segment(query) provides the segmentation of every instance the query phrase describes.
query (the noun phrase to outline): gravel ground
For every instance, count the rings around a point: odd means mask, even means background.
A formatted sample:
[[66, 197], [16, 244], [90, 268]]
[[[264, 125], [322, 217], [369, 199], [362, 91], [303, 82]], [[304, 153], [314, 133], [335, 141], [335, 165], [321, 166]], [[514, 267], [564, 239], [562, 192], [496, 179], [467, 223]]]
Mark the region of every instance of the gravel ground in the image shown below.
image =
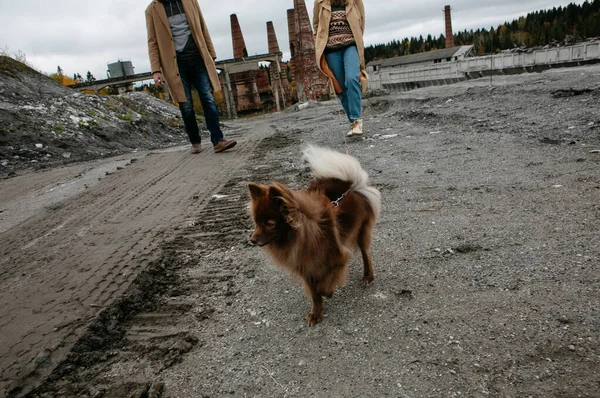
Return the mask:
[[[106, 309], [47, 380], [27, 396], [34, 397], [537, 397], [597, 397], [600, 390], [600, 242], [598, 231], [600, 216], [600, 65], [520, 75], [473, 81], [369, 98], [364, 104], [366, 138], [344, 143], [346, 124], [336, 102], [310, 104], [308, 109], [237, 121], [231, 125], [262, 138], [246, 161], [228, 173], [217, 190], [204, 193], [210, 200], [195, 209], [186, 208], [194, 221], [171, 231], [173, 237], [161, 243], [161, 256], [143, 271], [121, 302]], [[306, 142], [330, 147], [356, 156], [382, 193], [382, 216], [374, 231], [372, 250], [376, 280], [371, 286], [363, 286], [360, 255], [353, 258], [346, 284], [326, 301], [324, 322], [309, 329], [303, 320], [311, 305], [297, 280], [271, 263], [261, 250], [246, 243], [252, 227], [247, 211], [246, 183], [279, 181], [301, 189], [310, 177], [299, 155]], [[119, 333], [107, 325], [117, 321]], [[144, 169], [144, 160], [134, 166]]]

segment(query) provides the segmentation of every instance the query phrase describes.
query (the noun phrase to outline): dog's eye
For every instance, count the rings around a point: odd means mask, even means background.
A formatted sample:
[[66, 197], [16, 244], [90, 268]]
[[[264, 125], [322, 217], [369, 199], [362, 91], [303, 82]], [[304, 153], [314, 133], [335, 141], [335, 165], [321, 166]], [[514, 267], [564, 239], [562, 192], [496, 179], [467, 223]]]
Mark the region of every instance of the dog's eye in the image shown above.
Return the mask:
[[265, 225], [267, 229], [271, 229], [275, 228], [276, 224], [277, 223], [273, 220], [268, 220], [265, 224]]

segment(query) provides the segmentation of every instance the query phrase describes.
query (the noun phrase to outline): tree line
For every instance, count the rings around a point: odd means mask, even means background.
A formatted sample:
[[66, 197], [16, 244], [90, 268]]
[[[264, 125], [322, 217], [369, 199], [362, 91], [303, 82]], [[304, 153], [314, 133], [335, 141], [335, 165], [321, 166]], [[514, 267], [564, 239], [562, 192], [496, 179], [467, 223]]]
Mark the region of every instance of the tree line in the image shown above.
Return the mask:
[[61, 84], [66, 86], [83, 83], [91, 83], [97, 80], [90, 71], [88, 71], [85, 80], [79, 73], [75, 73], [72, 78], [64, 74], [63, 70], [59, 65], [57, 68], [57, 72], [49, 75], [48, 76]]
[[[580, 5], [572, 3], [566, 6], [533, 12], [514, 20], [489, 29], [465, 30], [454, 34], [454, 42], [456, 46], [463, 45], [474, 45], [474, 53], [479, 54], [487, 54], [517, 47], [533, 47], [542, 46], [556, 42], [561, 42], [570, 37], [581, 38], [587, 38], [600, 36], [600, 0], [587, 0]], [[442, 33], [438, 38], [429, 35], [425, 38], [421, 36], [394, 40], [388, 43], [372, 45], [365, 48], [365, 59], [367, 63], [373, 60], [389, 58], [445, 48], [445, 37]]]

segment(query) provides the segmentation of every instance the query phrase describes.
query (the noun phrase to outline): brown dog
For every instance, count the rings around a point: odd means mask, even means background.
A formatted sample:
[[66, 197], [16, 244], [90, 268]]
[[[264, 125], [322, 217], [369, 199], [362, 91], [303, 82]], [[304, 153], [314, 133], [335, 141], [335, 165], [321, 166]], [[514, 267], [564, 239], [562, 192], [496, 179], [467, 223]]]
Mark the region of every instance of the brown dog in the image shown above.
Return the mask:
[[380, 212], [380, 192], [375, 188], [367, 185], [368, 176], [356, 159], [348, 155], [317, 147], [309, 147], [303, 152], [316, 178], [310, 182], [307, 190], [293, 191], [285, 185], [275, 182], [268, 186], [249, 183], [251, 215], [256, 226], [250, 240], [253, 244], [263, 247], [276, 263], [288, 269], [302, 279], [312, 300], [312, 310], [307, 316], [308, 325], [313, 326], [323, 319], [323, 297], [331, 298], [336, 287], [343, 283], [352, 249], [360, 247], [364, 265], [363, 281], [368, 284], [374, 280], [370, 249], [372, 229]]

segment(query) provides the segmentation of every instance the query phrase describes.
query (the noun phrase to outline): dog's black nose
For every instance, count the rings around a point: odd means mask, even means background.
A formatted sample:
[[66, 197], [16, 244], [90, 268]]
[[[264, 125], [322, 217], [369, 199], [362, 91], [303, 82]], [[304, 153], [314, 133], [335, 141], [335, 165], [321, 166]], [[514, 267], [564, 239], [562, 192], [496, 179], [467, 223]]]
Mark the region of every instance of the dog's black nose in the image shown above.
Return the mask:
[[249, 239], [250, 243], [253, 243], [251, 244], [256, 245], [258, 240], [257, 239], [256, 237], [252, 236]]

